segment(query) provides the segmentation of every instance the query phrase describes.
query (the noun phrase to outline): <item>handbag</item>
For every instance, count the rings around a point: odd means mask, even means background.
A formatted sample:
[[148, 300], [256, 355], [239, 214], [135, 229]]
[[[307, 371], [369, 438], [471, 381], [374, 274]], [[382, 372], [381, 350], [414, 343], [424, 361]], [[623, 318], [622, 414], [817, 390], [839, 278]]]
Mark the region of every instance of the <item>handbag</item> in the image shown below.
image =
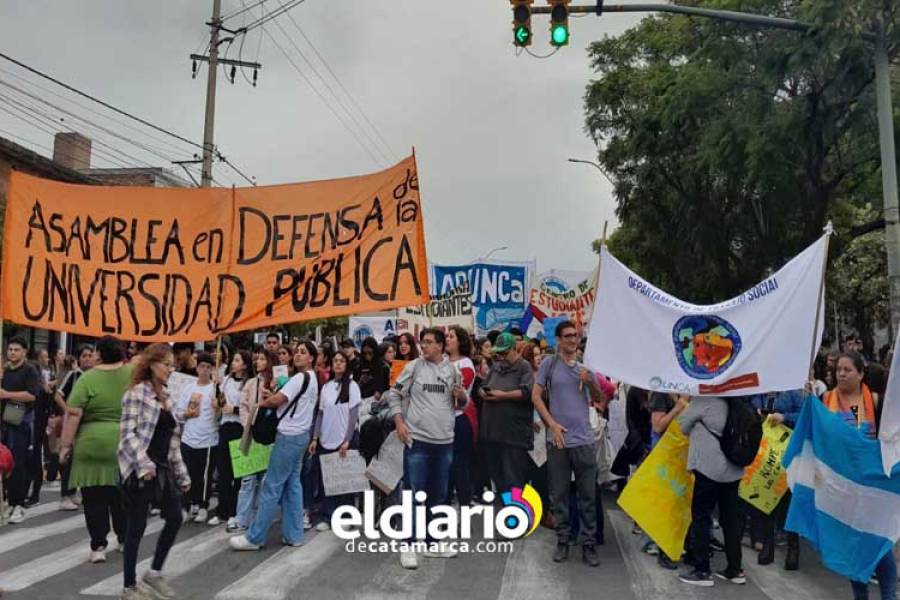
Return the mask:
[[251, 427], [251, 431], [254, 442], [263, 445], [269, 445], [274, 443], [277, 433], [278, 426], [283, 418], [291, 411], [292, 418], [296, 410], [296, 406], [299, 400], [309, 387], [311, 377], [308, 372], [304, 372], [304, 381], [300, 391], [288, 405], [280, 416], [278, 414], [278, 409], [271, 407], [259, 408]]
[[17, 426], [21, 425], [27, 412], [25, 406], [21, 404], [13, 402], [7, 402], [3, 409], [2, 421], [8, 425]]

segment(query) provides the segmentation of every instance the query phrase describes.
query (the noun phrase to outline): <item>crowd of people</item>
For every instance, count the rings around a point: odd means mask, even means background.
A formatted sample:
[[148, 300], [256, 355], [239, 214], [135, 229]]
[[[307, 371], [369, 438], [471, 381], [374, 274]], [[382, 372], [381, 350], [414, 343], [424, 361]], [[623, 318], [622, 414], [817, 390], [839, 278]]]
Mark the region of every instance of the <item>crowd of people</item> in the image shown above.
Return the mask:
[[[747, 581], [741, 563], [745, 534], [761, 565], [774, 563], [775, 547], [783, 537], [788, 547], [784, 569], [799, 569], [801, 549], [796, 535], [780, 532], [791, 499], [788, 492], [771, 516], [755, 510], [737, 496], [744, 468], [729, 460], [720, 443], [730, 405], [724, 398], [678, 396], [619, 386], [581, 363], [584, 341], [576, 324], [566, 321], [556, 327], [554, 344], [525, 339], [518, 329], [477, 338], [461, 327], [431, 328], [386, 339], [315, 343], [304, 338], [291, 343], [272, 332], [261, 345], [236, 349], [222, 343], [199, 349], [190, 343], [138, 345], [107, 336], [67, 357], [40, 349], [28, 357], [29, 346], [21, 337], [8, 340], [2, 379], [2, 441], [16, 463], [4, 482], [9, 524], [23, 523], [31, 505], [39, 501], [42, 482], [60, 480], [59, 510], [83, 510], [90, 539], [89, 562], [102, 564], [113, 547], [123, 552], [123, 599], [172, 598], [176, 594], [162, 574], [166, 558], [184, 522], [226, 527], [234, 551], [255, 551], [264, 546], [280, 509], [282, 545], [300, 547], [309, 528], [327, 532], [334, 511], [357, 500], [352, 494], [325, 496], [319, 457], [356, 450], [369, 462], [392, 430], [405, 445], [402, 488], [427, 492], [426, 506], [497, 502], [500, 493], [531, 483], [546, 506], [544, 524], [556, 532], [552, 562], [566, 562], [573, 546], [580, 545], [584, 564], [598, 566], [596, 545], [604, 543], [602, 494], [618, 490], [676, 420], [690, 440], [688, 467], [695, 477], [691, 525], [680, 562], [669, 558], [648, 538], [643, 548], [666, 569], [687, 568], [678, 576], [685, 584], [711, 586], [715, 577], [738, 585]], [[887, 368], [860, 355], [853, 337], [840, 352], [822, 353], [805, 388], [741, 399], [769, 423], [793, 426], [803, 403], [816, 398], [867, 437], [876, 437]], [[232, 467], [231, 444], [257, 438], [270, 428], [271, 453], [266, 471], [236, 478]], [[628, 438], [613, 457], [604, 442], [612, 402], [623, 391]], [[137, 579], [137, 555], [150, 516], [164, 520], [149, 570]], [[890, 552], [875, 569], [883, 600], [895, 598], [897, 572]], [[423, 555], [429, 558], [452, 558], [457, 552], [450, 544], [433, 544]], [[420, 555], [410, 549], [399, 556], [403, 568], [417, 569]], [[712, 573], [710, 559], [715, 550], [725, 551], [726, 569]], [[172, 387], [169, 378], [176, 372], [193, 377], [189, 386]], [[854, 598], [866, 598], [866, 584], [852, 581]], [[533, 457], [546, 446], [546, 461]]]

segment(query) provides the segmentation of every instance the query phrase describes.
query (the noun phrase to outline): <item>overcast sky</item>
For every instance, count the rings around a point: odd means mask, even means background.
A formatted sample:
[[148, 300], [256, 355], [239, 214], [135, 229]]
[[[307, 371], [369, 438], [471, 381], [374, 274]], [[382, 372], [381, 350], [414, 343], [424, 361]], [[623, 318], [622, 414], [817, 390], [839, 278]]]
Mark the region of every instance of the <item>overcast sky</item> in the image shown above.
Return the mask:
[[[591, 269], [595, 262], [589, 246], [607, 219], [614, 225], [614, 205], [609, 184], [594, 167], [567, 163], [568, 156], [595, 160], [596, 150], [583, 130], [583, 93], [591, 77], [585, 49], [590, 41], [621, 32], [638, 21], [632, 14], [571, 19], [572, 44], [545, 61], [517, 54], [511, 43], [511, 9], [507, 0], [307, 0], [290, 13], [365, 113], [361, 116], [286, 15], [264, 26], [329, 101], [325, 103], [260, 28], [246, 35], [242, 58], [263, 63], [256, 89], [238, 76], [235, 86], [219, 78], [215, 142], [228, 158], [262, 184], [343, 177], [377, 170], [386, 164], [375, 145], [394, 162], [416, 147], [430, 261], [442, 263], [470, 262], [499, 246], [509, 246], [494, 257], [515, 260], [537, 259], [538, 269]], [[206, 70], [192, 81], [188, 53], [204, 51], [212, 0], [138, 2], [115, 0], [5, 0], [0, 25], [0, 51], [190, 139], [202, 141]], [[9, 105], [0, 103], [0, 135], [15, 134], [18, 142], [36, 148], [52, 146], [52, 135], [8, 114]], [[190, 159], [191, 148], [175, 141], [182, 153], [52, 96], [41, 95], [130, 137], [166, 149], [173, 159]], [[23, 85], [11, 73], [70, 97], [66, 92], [0, 60], [0, 81]], [[535, 15], [533, 52], [544, 55], [550, 50], [547, 17]], [[107, 143], [149, 163], [165, 166], [165, 161], [105, 135]], [[290, 42], [294, 42], [342, 99], [337, 102]], [[224, 183], [240, 182], [219, 163], [214, 174]], [[241, 8], [241, 0], [223, 0], [223, 16]], [[385, 148], [366, 120], [373, 122], [390, 147]], [[267, 0], [266, 11], [276, 8], [279, 0]], [[242, 15], [225, 23], [239, 28]], [[368, 153], [347, 129], [369, 145]], [[228, 57], [237, 58], [238, 44], [233, 45]], [[328, 108], [342, 115], [346, 128]], [[93, 166], [111, 166], [99, 159]]]

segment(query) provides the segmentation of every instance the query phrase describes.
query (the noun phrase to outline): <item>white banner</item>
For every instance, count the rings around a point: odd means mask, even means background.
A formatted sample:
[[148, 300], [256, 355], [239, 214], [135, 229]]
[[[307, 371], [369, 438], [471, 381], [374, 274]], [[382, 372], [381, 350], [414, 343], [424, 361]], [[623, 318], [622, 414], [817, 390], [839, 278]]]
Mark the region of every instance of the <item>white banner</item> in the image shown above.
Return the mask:
[[429, 304], [398, 309], [397, 327], [400, 332], [411, 332], [418, 339], [420, 330], [430, 327], [435, 327], [445, 331], [451, 326], [458, 325], [470, 332], [474, 331], [474, 309], [468, 282], [465, 282], [449, 292], [441, 295], [432, 295]]
[[390, 335], [394, 336], [398, 334], [397, 325], [397, 320], [395, 316], [351, 316], [349, 319], [349, 336], [354, 342], [357, 348], [360, 348], [363, 340], [367, 337], [374, 337], [380, 344], [386, 336]]
[[769, 278], [738, 296], [720, 304], [705, 306], [686, 303], [653, 286], [628, 269], [603, 248], [601, 254], [600, 282], [584, 360], [591, 368], [608, 376], [645, 389], [699, 395], [743, 395], [802, 388], [808, 377], [812, 348], [819, 348], [822, 332], [816, 328], [816, 310], [823, 273], [827, 234], [797, 256]]

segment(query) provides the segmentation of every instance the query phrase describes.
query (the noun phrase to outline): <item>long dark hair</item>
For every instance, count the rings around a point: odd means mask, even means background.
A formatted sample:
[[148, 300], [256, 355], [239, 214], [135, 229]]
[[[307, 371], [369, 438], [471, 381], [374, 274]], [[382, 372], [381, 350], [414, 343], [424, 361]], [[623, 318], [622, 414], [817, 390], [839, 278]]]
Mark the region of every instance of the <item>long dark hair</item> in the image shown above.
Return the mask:
[[[404, 332], [399, 336], [397, 346], [397, 358], [401, 360], [413, 360], [419, 357], [417, 342], [413, 334], [409, 332]], [[410, 348], [409, 354], [405, 356], [400, 354], [400, 341], [402, 341], [405, 340]]]
[[[268, 349], [264, 348], [259, 352], [267, 361], [267, 366], [265, 370], [256, 374], [261, 376], [266, 384], [271, 383], [274, 377], [273, 372], [273, 367], [278, 364], [278, 358], [276, 353]], [[254, 369], [255, 371], [255, 364]]]
[[[352, 379], [349, 369], [349, 363], [346, 357], [342, 353], [337, 353], [332, 358], [330, 365], [335, 378], [334, 380], [340, 387], [337, 399], [336, 400], [336, 404], [349, 403], [349, 396], [350, 386]], [[345, 370], [343, 375], [338, 380], [336, 374], [334, 374], [334, 361], [339, 359], [339, 358], [345, 362]]]
[[253, 378], [255, 374], [255, 366], [249, 352], [245, 350], [237, 350], [234, 356], [240, 356], [245, 366], [245, 369], [243, 377], [239, 378], [233, 375], [230, 371], [230, 366], [229, 369], [229, 375], [235, 380], [241, 382], [241, 387], [249, 380]]
[[454, 332], [458, 341], [458, 351], [461, 356], [471, 358], [473, 346], [471, 337], [467, 330], [458, 325], [451, 325], [448, 329]]
[[[301, 345], [305, 347], [308, 353], [311, 357], [310, 366], [310, 370], [314, 371], [316, 362], [318, 355], [318, 349], [315, 344], [315, 343], [308, 339], [302, 339], [294, 350], [294, 354]], [[293, 356], [292, 354], [291, 366], [295, 365], [294, 364]]]

